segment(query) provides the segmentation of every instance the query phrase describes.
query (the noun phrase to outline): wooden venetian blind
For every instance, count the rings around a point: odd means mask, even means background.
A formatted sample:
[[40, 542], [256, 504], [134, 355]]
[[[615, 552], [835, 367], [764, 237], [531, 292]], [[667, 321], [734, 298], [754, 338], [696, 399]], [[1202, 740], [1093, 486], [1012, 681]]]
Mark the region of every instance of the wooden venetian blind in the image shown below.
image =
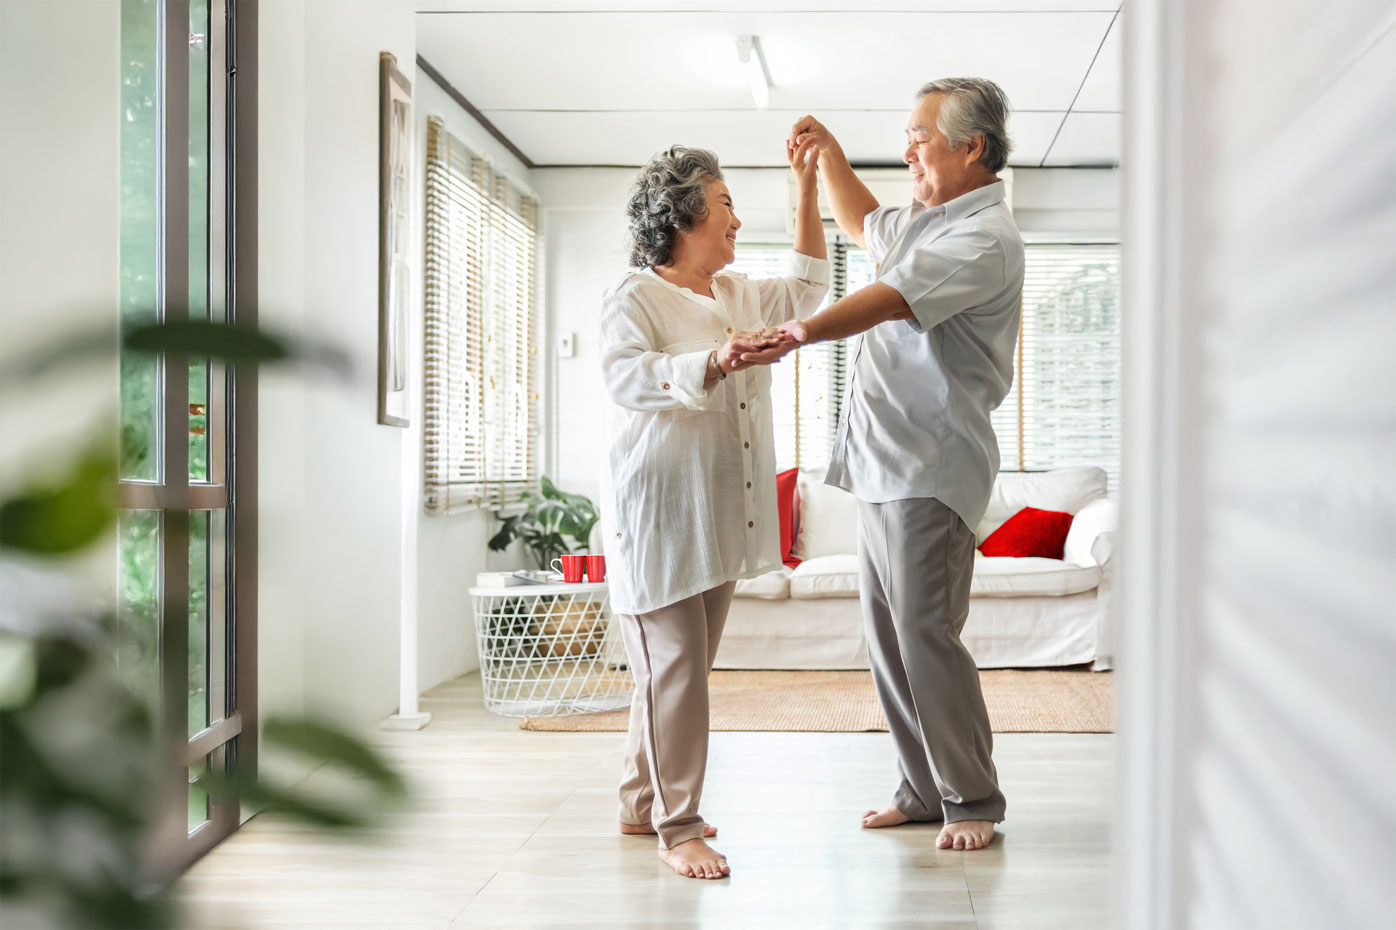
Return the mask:
[[[792, 467], [822, 469], [828, 465], [847, 382], [848, 339], [805, 347], [772, 368], [772, 405], [777, 467], [782, 470]], [[830, 245], [831, 289], [822, 307], [873, 281], [874, 268], [866, 253], [839, 240]], [[758, 277], [773, 277], [789, 274], [789, 258], [792, 248], [788, 243], [740, 244], [730, 270]]]
[[1120, 382], [1119, 245], [1111, 243], [1027, 245], [1021, 324], [1012, 390], [991, 418], [1000, 447], [1001, 469], [1034, 471], [1081, 465], [1097, 465], [1107, 470], [1113, 488], [1118, 477], [1120, 453]]
[[519, 502], [524, 492], [537, 487], [537, 203], [447, 131], [439, 117], [428, 121], [424, 274], [424, 447], [425, 509], [441, 514], [476, 507], [504, 507]]

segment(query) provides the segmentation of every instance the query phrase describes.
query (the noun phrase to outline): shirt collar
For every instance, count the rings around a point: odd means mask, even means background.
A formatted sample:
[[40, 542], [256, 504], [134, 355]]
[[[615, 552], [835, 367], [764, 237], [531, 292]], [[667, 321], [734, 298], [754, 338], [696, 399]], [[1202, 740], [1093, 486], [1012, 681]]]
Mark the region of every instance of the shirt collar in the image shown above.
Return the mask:
[[1005, 199], [1006, 187], [1004, 181], [999, 180], [990, 184], [966, 193], [943, 204], [939, 209], [943, 210], [948, 222], [959, 220], [979, 212], [988, 207], [1001, 202]]
[[650, 265], [635, 273], [647, 276], [670, 290], [689, 298], [708, 305], [717, 303], [715, 297], [717, 293], [715, 277], [714, 282], [714, 297], [710, 297], [695, 292], [690, 289], [676, 285], [659, 275]]

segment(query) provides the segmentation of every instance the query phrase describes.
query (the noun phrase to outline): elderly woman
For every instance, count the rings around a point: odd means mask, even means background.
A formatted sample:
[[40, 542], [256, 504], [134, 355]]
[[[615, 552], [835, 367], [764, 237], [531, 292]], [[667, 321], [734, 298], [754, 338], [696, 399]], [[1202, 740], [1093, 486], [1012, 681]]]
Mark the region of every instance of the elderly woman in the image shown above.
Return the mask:
[[755, 280], [722, 269], [733, 261], [740, 222], [716, 157], [709, 151], [676, 146], [656, 156], [639, 172], [628, 205], [634, 269], [606, 296], [600, 329], [603, 372], [615, 409], [602, 506], [611, 596], [636, 682], [620, 796], [621, 833], [658, 835], [659, 857], [682, 876], [712, 879], [730, 874], [726, 860], [704, 841], [717, 832], [704, 824], [699, 808], [706, 767], [709, 721], [707, 680], [737, 581], [780, 568], [769, 369], [759, 363], [790, 337], [769, 327], [814, 313], [826, 293], [829, 271], [816, 197], [817, 148], [786, 146], [799, 191], [793, 276]]

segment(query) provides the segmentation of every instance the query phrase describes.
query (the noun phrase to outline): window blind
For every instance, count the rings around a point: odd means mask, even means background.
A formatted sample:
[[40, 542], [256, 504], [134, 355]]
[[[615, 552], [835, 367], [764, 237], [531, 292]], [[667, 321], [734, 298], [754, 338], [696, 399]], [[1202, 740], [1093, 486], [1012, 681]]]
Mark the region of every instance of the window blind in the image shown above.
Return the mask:
[[519, 502], [524, 492], [537, 487], [537, 203], [447, 131], [439, 117], [428, 120], [424, 273], [424, 506], [428, 512], [447, 513], [474, 507], [504, 507]]
[[1112, 488], [1118, 480], [1120, 446], [1119, 244], [1031, 244], [1027, 245], [1021, 328], [1015, 359], [1015, 379], [1009, 395], [991, 417], [1000, 448], [1001, 470], [1040, 470], [1079, 465], [1098, 465], [1108, 472]]
[[[847, 380], [848, 339], [801, 348], [772, 367], [772, 400], [777, 469], [796, 467], [819, 469], [827, 468]], [[728, 269], [758, 278], [789, 275], [790, 243], [738, 244], [736, 258]], [[861, 249], [850, 249], [845, 242], [837, 241], [829, 247], [832, 278], [830, 292], [820, 309], [847, 293], [852, 279], [870, 283], [873, 277], [873, 265]]]

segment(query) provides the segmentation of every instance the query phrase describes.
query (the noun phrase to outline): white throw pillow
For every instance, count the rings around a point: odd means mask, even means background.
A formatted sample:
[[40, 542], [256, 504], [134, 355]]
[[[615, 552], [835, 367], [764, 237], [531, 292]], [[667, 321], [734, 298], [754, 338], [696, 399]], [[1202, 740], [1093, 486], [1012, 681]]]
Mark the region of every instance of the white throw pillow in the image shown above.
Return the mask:
[[1038, 473], [1001, 472], [996, 478], [987, 510], [976, 531], [976, 545], [980, 544], [1006, 521], [1025, 507], [1075, 514], [1090, 501], [1107, 496], [1108, 476], [1102, 468], [1089, 466]]
[[824, 484], [822, 479], [802, 471], [799, 477], [800, 511], [798, 534], [792, 552], [794, 557], [804, 560], [831, 555], [857, 554], [858, 501], [854, 496], [843, 490]]

